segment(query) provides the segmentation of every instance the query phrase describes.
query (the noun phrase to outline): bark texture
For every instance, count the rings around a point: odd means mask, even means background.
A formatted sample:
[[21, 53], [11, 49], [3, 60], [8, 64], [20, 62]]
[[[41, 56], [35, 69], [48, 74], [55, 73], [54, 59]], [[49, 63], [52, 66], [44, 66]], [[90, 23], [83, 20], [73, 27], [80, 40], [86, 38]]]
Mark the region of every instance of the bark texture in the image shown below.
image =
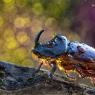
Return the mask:
[[53, 79], [49, 79], [47, 75], [48, 70], [41, 70], [35, 74], [34, 73], [36, 69], [34, 68], [22, 67], [10, 64], [11, 63], [4, 62], [0, 62], [0, 95], [95, 95], [95, 90], [94, 88], [83, 85], [78, 84], [77, 86], [75, 83], [74, 83], [68, 80], [64, 75], [56, 74], [55, 74]]

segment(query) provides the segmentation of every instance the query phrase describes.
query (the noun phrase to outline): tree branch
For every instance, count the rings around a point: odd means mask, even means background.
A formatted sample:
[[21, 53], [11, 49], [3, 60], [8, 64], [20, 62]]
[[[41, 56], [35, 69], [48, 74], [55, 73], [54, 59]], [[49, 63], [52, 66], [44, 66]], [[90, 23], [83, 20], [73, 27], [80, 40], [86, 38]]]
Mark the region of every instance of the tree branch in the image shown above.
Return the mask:
[[36, 69], [34, 68], [22, 67], [10, 64], [6, 62], [0, 62], [0, 90], [1, 88], [0, 93], [0, 95], [41, 95], [39, 94], [44, 95], [54, 95], [52, 94], [59, 95], [68, 95], [66, 94], [73, 95], [71, 94], [78, 95], [87, 95], [85, 94], [91, 95], [95, 95], [95, 89], [87, 86], [81, 85], [77, 85], [73, 82], [69, 81], [70, 80], [63, 75], [57, 74], [57, 73], [55, 74], [53, 79], [49, 79], [47, 75], [47, 73], [48, 71], [43, 69], [39, 71], [39, 72], [35, 74], [35, 75], [34, 77], [34, 73]]

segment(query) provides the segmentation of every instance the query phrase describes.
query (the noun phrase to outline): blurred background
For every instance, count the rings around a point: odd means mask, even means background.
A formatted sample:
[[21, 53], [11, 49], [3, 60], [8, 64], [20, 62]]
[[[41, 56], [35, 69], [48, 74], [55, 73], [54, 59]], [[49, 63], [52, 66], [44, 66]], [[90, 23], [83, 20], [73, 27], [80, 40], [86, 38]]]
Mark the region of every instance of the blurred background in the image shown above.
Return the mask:
[[44, 27], [46, 27], [47, 31], [41, 36], [41, 40], [43, 43], [43, 39], [45, 41], [49, 40], [57, 33], [61, 33], [61, 34], [66, 36], [69, 40], [74, 41], [80, 41], [92, 46], [95, 47], [95, 37], [94, 39], [95, 33], [95, 0], [0, 0], [0, 60], [9, 62], [24, 66], [35, 66], [35, 64], [32, 59], [31, 50], [31, 49], [34, 45], [34, 39], [37, 33]]

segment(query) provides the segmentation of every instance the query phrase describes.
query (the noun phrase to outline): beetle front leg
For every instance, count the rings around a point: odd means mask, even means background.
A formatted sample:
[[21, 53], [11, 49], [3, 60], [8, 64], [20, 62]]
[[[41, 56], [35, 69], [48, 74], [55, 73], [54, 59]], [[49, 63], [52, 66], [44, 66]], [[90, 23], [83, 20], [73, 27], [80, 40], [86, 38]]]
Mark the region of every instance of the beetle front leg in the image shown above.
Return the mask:
[[36, 70], [34, 71], [32, 75], [35, 76], [35, 74], [39, 72], [41, 67], [43, 64], [43, 62], [41, 63], [40, 64]]
[[53, 75], [56, 70], [56, 64], [50, 64], [51, 68], [50, 72], [48, 72], [48, 74], [49, 78], [53, 78]]
[[41, 63], [40, 64], [36, 70], [36, 72], [39, 72], [41, 67], [43, 64], [43, 62]]

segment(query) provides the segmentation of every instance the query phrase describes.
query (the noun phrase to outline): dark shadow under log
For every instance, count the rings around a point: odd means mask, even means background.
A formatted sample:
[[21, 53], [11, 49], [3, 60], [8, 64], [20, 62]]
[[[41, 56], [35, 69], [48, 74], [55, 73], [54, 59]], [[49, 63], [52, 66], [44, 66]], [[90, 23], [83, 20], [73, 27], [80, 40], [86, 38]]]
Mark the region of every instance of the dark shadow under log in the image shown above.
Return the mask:
[[53, 79], [49, 79], [47, 75], [47, 71], [45, 70], [41, 70], [37, 73], [36, 73], [34, 77], [34, 73], [36, 69], [34, 68], [22, 67], [10, 64], [6, 62], [0, 62], [0, 95], [95, 95], [95, 89], [91, 87], [81, 85], [77, 85], [74, 83], [70, 81], [64, 76], [57, 74], [55, 74]]

